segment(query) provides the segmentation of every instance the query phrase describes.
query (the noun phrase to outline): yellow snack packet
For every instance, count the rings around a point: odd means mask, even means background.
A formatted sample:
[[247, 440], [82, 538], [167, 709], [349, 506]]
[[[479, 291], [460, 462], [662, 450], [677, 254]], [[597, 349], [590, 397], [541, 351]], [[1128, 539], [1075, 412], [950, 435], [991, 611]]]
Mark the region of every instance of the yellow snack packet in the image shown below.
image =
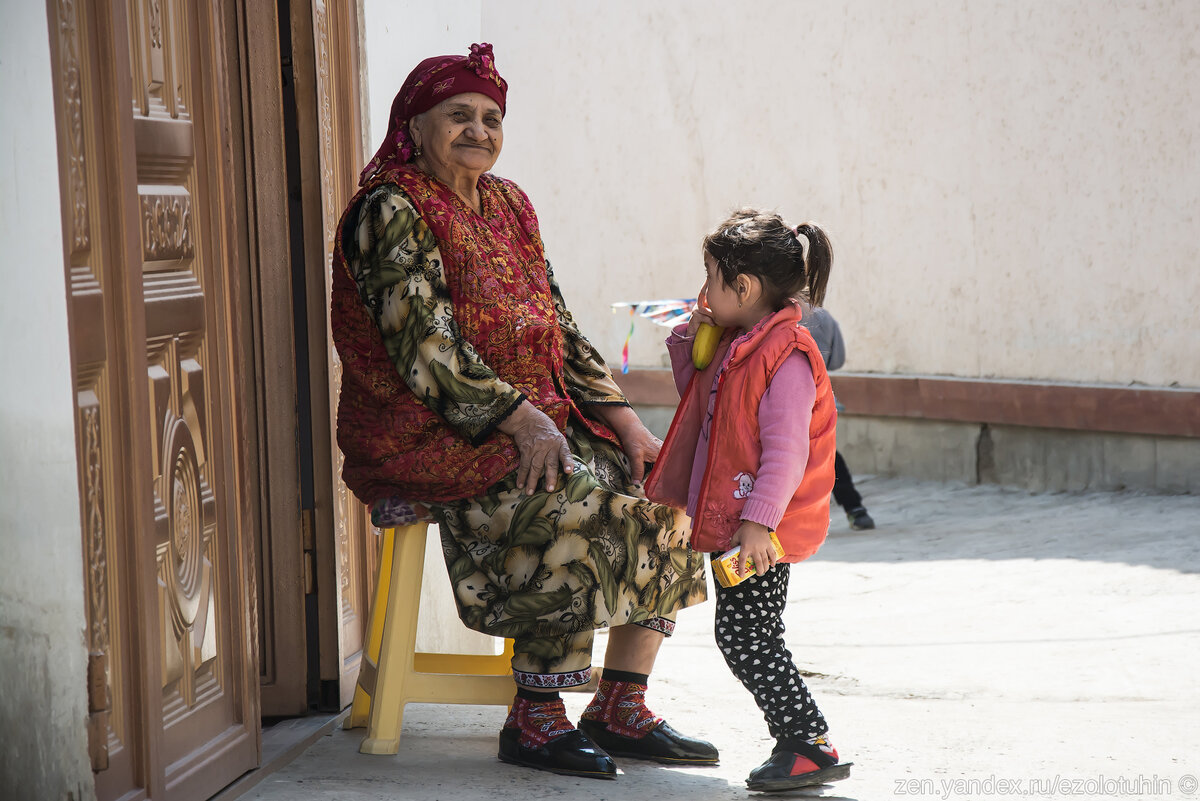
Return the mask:
[[[737, 574], [737, 564], [740, 556], [741, 546], [738, 546], [712, 558], [711, 562], [714, 578], [719, 582], [721, 586], [727, 588], [735, 586], [754, 573], [753, 558], [747, 558], [745, 574]], [[776, 535], [775, 530], [770, 530], [769, 535], [777, 557], [781, 558], [785, 556], [785, 552]]]

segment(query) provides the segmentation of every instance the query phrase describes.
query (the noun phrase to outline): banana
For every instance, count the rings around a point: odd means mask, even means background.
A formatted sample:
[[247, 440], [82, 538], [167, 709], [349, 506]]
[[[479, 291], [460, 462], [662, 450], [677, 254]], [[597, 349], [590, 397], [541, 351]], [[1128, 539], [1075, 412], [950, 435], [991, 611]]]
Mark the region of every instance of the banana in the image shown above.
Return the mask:
[[693, 364], [697, 370], [703, 370], [709, 365], [715, 353], [724, 330], [720, 327], [706, 323], [701, 323], [695, 335], [692, 351]]

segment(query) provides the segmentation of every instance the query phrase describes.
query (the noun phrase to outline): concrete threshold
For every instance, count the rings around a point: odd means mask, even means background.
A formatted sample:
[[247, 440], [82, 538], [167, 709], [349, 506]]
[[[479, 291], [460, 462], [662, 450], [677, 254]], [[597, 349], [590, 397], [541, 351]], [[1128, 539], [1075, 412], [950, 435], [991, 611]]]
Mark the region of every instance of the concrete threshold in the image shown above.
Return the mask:
[[210, 801], [232, 801], [243, 796], [272, 774], [287, 766], [321, 737], [340, 727], [349, 713], [349, 709], [334, 713], [317, 713], [304, 717], [282, 719], [262, 730], [262, 763], [260, 767], [244, 774], [232, 784], [210, 799]]

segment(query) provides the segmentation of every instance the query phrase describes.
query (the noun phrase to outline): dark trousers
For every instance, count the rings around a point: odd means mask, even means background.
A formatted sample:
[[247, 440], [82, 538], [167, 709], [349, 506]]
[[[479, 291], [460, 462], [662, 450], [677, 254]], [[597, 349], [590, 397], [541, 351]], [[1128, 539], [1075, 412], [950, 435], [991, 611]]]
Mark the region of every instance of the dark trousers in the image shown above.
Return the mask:
[[835, 452], [835, 481], [832, 493], [836, 502], [846, 511], [862, 507], [862, 497], [856, 489], [850, 472], [840, 452]]
[[802, 741], [825, 734], [828, 728], [785, 644], [782, 616], [786, 603], [790, 564], [780, 563], [762, 576], [752, 576], [733, 588], [716, 587], [715, 639], [729, 668], [751, 694], [765, 717], [771, 736], [778, 741]]

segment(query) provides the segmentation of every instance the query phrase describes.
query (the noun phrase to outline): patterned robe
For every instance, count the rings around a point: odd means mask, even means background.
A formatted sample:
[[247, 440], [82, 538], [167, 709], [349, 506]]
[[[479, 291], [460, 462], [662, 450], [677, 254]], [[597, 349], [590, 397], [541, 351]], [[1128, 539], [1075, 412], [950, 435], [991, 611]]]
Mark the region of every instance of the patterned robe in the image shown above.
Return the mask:
[[[469, 627], [493, 635], [520, 638], [552, 664], [562, 660], [563, 634], [663, 617], [707, 597], [702, 558], [688, 547], [690, 526], [682, 511], [650, 502], [630, 480], [630, 467], [612, 432], [586, 413], [595, 404], [628, 404], [603, 361], [575, 325], [544, 255], [532, 205], [516, 185], [486, 174], [479, 183], [484, 214], [477, 214], [443, 184], [412, 169], [383, 175], [352, 202], [340, 227], [333, 310], [334, 333], [343, 361], [343, 396], [339, 409], [339, 440], [347, 454], [346, 482], [367, 503], [400, 494], [427, 507], [439, 523], [447, 565], [462, 619]], [[496, 427], [525, 398], [547, 414], [567, 437], [577, 469], [553, 491], [527, 496], [515, 488], [516, 448]]]

